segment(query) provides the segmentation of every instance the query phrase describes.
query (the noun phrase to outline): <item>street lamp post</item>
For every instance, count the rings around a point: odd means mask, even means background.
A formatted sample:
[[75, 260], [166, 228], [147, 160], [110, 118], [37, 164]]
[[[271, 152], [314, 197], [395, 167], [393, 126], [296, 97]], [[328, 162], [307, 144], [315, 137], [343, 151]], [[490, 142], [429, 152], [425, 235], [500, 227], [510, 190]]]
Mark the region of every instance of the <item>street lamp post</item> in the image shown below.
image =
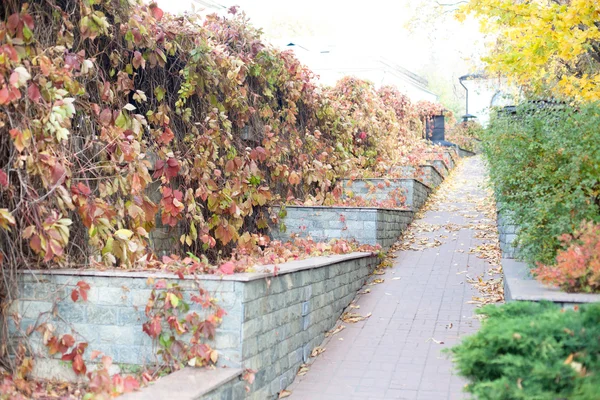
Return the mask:
[[464, 81], [469, 79], [470, 78], [483, 78], [484, 76], [480, 74], [470, 74], [459, 77], [459, 82], [466, 92], [466, 96], [465, 115], [462, 116], [463, 120], [463, 122], [467, 122], [470, 119], [478, 118], [474, 115], [469, 114], [468, 110], [469, 98], [469, 92], [468, 88], [464, 85]]

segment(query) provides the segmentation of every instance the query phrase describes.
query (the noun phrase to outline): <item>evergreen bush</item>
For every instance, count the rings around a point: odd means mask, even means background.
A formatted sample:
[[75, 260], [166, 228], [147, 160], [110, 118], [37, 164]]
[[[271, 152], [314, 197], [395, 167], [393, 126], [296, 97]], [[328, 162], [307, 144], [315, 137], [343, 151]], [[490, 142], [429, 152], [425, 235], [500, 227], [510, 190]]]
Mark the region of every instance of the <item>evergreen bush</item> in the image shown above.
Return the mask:
[[451, 349], [459, 374], [470, 380], [465, 390], [479, 399], [501, 400], [524, 399], [554, 400], [559, 399], [598, 399], [600, 395], [600, 304], [593, 304], [566, 311], [552, 303], [514, 302], [500, 306], [489, 305], [478, 310], [479, 314], [488, 317], [482, 321], [482, 328], [474, 335], [464, 339], [461, 344]]

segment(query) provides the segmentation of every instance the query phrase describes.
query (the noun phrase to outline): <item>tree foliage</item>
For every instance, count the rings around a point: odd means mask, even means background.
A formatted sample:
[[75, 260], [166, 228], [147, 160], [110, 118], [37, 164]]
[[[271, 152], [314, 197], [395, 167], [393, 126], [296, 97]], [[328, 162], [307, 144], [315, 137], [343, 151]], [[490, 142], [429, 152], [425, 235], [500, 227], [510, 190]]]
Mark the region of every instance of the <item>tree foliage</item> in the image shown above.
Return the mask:
[[490, 55], [483, 59], [488, 63], [490, 72], [505, 75], [534, 95], [549, 95], [587, 101], [600, 100], [600, 13], [596, 0], [551, 0], [529, 1], [495, 0], [471, 0], [459, 10], [458, 18], [463, 18], [468, 14], [473, 14], [481, 19], [483, 31], [497, 36], [497, 42]]

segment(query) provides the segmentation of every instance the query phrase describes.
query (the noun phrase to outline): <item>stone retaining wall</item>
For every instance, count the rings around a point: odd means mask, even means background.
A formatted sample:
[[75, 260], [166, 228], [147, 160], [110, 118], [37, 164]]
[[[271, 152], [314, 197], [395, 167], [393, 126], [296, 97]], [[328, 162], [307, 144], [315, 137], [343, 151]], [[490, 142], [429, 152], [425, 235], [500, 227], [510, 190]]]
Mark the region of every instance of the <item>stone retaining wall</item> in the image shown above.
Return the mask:
[[285, 225], [285, 232], [280, 231], [277, 225], [273, 226], [270, 233], [275, 240], [289, 241], [293, 234], [304, 237], [310, 235], [315, 241], [328, 241], [335, 238], [352, 239], [364, 244], [374, 245], [379, 244], [386, 250], [395, 242], [414, 217], [414, 212], [406, 210], [374, 208], [341, 207], [305, 206], [287, 206], [285, 210], [287, 215], [279, 220]]
[[417, 180], [423, 183], [430, 188], [434, 189], [438, 186], [443, 182], [444, 178], [436, 168], [432, 165], [423, 164], [417, 167], [411, 166], [394, 167], [392, 170], [393, 173], [399, 172], [403, 178], [412, 178]]
[[[23, 317], [20, 334], [13, 324], [10, 328], [13, 339], [25, 332], [43, 312], [52, 312], [43, 317], [55, 326], [57, 334], [71, 333], [79, 341], [90, 343], [84, 357], [88, 358], [92, 350], [99, 350], [112, 357], [116, 365], [140, 365], [154, 361], [157, 348], [142, 330], [142, 325], [145, 321], [144, 308], [152, 290], [147, 281], [149, 277], [179, 284], [187, 298], [198, 291], [198, 285], [209, 292], [227, 312], [211, 344], [219, 353], [219, 365], [257, 369], [256, 380], [248, 399], [274, 399], [277, 393], [291, 383], [299, 367], [308, 357], [313, 348], [320, 344], [326, 331], [332, 328], [344, 308], [348, 305], [377, 263], [377, 257], [370, 253], [351, 253], [351, 254], [320, 257], [280, 264], [278, 275], [274, 277], [273, 266], [256, 267], [259, 272], [223, 276], [204, 275], [181, 280], [172, 274], [145, 272], [97, 271], [67, 270], [36, 271], [21, 274], [20, 299], [16, 309]], [[39, 333], [34, 331], [28, 340], [38, 360], [35, 375], [48, 378], [75, 379], [71, 369], [57, 358], [39, 359], [47, 354]], [[91, 286], [87, 302], [73, 303], [68, 296], [78, 281], [84, 281]]]
[[443, 182], [444, 178], [438, 170], [434, 166], [430, 165], [423, 165], [418, 168], [423, 172], [421, 172], [422, 180], [426, 185], [433, 189], [436, 188]]
[[501, 249], [503, 258], [512, 259], [518, 258], [518, 248], [515, 246], [518, 233], [518, 228], [512, 219], [512, 215], [511, 211], [501, 204], [497, 202], [497, 226], [499, 234], [500, 247]]
[[440, 174], [444, 179], [448, 176], [449, 172], [449, 170], [445, 162], [441, 160], [430, 160], [429, 162]]
[[423, 205], [431, 192], [431, 188], [419, 181], [411, 178], [405, 179], [389, 178], [391, 179], [381, 178], [367, 178], [369, 179], [346, 180], [342, 180], [343, 196], [348, 197], [355, 197], [359, 196], [366, 200], [385, 201], [390, 199], [394, 200], [394, 193], [401, 191], [405, 199], [403, 203], [405, 207], [416, 211]]

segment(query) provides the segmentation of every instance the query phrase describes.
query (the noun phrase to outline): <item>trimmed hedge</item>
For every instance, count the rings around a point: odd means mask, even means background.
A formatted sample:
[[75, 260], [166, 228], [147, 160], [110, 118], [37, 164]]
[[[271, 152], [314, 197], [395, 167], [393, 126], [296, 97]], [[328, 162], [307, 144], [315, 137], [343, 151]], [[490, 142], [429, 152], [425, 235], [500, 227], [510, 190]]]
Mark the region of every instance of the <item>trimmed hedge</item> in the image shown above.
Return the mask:
[[544, 107], [539, 104], [518, 107], [515, 115], [498, 114], [492, 120], [490, 126], [484, 133], [484, 151], [489, 162], [491, 178], [494, 184], [498, 200], [514, 212], [515, 223], [520, 227], [518, 241], [523, 259], [533, 265], [537, 263], [552, 264], [560, 246], [559, 235], [572, 233], [585, 221], [600, 222], [600, 107], [596, 105], [587, 105], [577, 109], [565, 106]]

